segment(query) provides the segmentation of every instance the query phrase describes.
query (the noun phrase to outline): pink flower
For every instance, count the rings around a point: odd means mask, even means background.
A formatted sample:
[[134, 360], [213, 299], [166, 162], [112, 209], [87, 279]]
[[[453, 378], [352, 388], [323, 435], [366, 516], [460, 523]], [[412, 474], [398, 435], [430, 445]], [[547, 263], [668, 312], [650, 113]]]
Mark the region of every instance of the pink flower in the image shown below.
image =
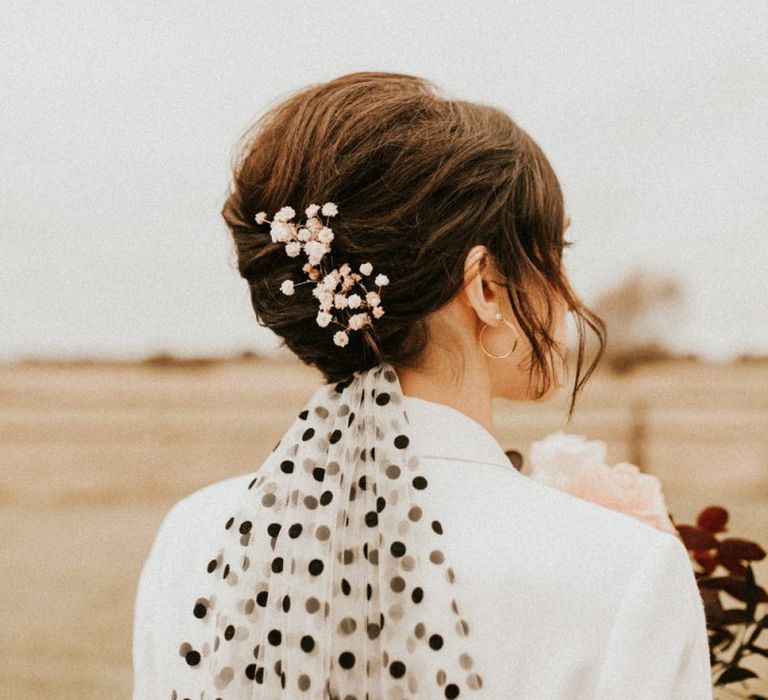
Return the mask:
[[558, 431], [531, 445], [529, 456], [530, 466], [520, 470], [526, 475], [569, 494], [636, 518], [662, 531], [677, 534], [676, 529], [669, 518], [659, 479], [652, 475], [641, 472], [637, 466], [626, 462], [620, 462], [611, 468], [605, 461], [606, 445], [600, 440], [587, 441], [584, 437]]

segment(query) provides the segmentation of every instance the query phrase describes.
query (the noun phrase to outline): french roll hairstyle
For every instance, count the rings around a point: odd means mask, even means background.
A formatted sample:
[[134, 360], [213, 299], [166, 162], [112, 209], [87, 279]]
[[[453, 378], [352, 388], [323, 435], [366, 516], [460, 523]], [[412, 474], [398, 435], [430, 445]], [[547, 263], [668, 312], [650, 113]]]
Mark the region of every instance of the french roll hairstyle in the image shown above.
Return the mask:
[[[239, 272], [247, 282], [258, 324], [272, 329], [302, 361], [320, 370], [328, 384], [387, 360], [396, 367], [420, 367], [430, 342], [427, 317], [451, 301], [463, 289], [465, 257], [474, 245], [485, 244], [505, 286], [518, 323], [530, 343], [529, 394], [536, 399], [547, 391], [553, 379], [553, 353], [564, 353], [553, 338], [553, 299], [559, 294], [577, 323], [578, 355], [568, 418], [573, 414], [576, 397], [605, 351], [606, 324], [580, 301], [568, 283], [562, 261], [565, 227], [564, 199], [558, 179], [539, 145], [502, 110], [488, 105], [443, 97], [434, 82], [408, 74], [368, 71], [349, 74], [299, 90], [266, 111], [240, 137], [233, 160], [233, 180], [221, 212], [233, 238]], [[287, 204], [302, 213], [310, 203], [336, 202], [340, 214], [332, 222], [334, 237], [327, 270], [347, 262], [356, 270], [365, 261], [391, 280], [380, 295], [387, 313], [351, 336], [347, 347], [335, 346], [331, 330], [316, 323], [318, 304], [311, 284], [298, 286], [291, 297], [279, 292], [283, 280], [305, 281], [304, 256], [288, 257], [281, 242], [272, 242], [269, 225], [254, 222], [258, 211], [275, 212]], [[600, 349], [583, 375], [586, 326], [596, 333]]]

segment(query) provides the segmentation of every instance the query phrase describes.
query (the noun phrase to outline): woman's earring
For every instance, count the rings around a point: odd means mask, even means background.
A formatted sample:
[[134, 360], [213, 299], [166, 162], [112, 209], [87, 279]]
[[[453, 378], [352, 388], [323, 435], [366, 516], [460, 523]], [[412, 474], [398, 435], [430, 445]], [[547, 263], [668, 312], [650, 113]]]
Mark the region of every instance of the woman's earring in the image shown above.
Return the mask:
[[[488, 356], [495, 359], [502, 359], [508, 357], [516, 349], [518, 342], [517, 336], [515, 339], [514, 344], [509, 351], [502, 355], [496, 355], [489, 353], [483, 345], [482, 339], [482, 335], [488, 325], [486, 322], [482, 328], [479, 335], [479, 343], [484, 353]], [[514, 327], [508, 320], [504, 319], [501, 313], [497, 311], [496, 316], [496, 321], [502, 321], [507, 325], [514, 330]], [[516, 337], [517, 333], [515, 333]]]

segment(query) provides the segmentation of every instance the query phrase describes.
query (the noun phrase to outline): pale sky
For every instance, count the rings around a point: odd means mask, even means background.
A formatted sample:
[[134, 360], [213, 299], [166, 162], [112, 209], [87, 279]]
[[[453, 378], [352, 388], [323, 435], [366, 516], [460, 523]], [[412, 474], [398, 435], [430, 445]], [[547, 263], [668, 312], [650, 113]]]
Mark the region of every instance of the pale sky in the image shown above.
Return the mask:
[[572, 222], [567, 263], [573, 284], [588, 303], [635, 267], [680, 277], [687, 299], [684, 318], [665, 331], [673, 348], [721, 360], [742, 352], [768, 352], [768, 195], [768, 4], [763, 0], [716, 2], [441, 2], [251, 2], [23, 2], [4, 12], [0, 32], [0, 309], [0, 358], [66, 357], [130, 358], [161, 351], [191, 355], [275, 348], [275, 336], [257, 325], [219, 211], [228, 187], [230, 154], [239, 134], [260, 112], [298, 88], [361, 69], [414, 73], [437, 82], [449, 96], [493, 104], [506, 110], [543, 148], [561, 180]]

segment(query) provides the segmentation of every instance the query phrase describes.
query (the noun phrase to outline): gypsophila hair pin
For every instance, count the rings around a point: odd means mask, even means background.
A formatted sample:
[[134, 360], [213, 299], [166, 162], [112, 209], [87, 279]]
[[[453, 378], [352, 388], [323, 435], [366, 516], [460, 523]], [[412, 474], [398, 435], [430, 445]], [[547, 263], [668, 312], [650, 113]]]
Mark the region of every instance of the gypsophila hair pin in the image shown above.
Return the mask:
[[[317, 283], [312, 293], [319, 301], [319, 311], [315, 320], [319, 326], [326, 327], [331, 323], [343, 327], [333, 335], [333, 342], [342, 348], [349, 343], [348, 331], [361, 329], [367, 324], [372, 324], [371, 314], [378, 319], [385, 313], [380, 303], [380, 288], [389, 284], [388, 276], [379, 273], [374, 279], [377, 289], [369, 291], [362, 282], [363, 276], [371, 276], [373, 267], [370, 262], [359, 265], [359, 272], [353, 272], [348, 262], [330, 271], [325, 271], [322, 264], [323, 257], [329, 252], [334, 233], [328, 225], [328, 218], [338, 215], [338, 208], [332, 201], [322, 205], [312, 204], [304, 210], [308, 220], [303, 224], [291, 221], [297, 214], [291, 206], [283, 206], [270, 222], [265, 211], [258, 212], [254, 217], [257, 224], [270, 223], [272, 241], [285, 243], [285, 251], [291, 258], [300, 255], [303, 249], [309, 259], [301, 268], [311, 278], [304, 282], [296, 283], [289, 279], [284, 280], [280, 286], [281, 293], [292, 296], [296, 286], [313, 282]], [[350, 315], [345, 324], [337, 320], [333, 313], [333, 309], [368, 309]], [[357, 283], [363, 292], [347, 294]], [[317, 215], [319, 210], [327, 218], [325, 225]]]

